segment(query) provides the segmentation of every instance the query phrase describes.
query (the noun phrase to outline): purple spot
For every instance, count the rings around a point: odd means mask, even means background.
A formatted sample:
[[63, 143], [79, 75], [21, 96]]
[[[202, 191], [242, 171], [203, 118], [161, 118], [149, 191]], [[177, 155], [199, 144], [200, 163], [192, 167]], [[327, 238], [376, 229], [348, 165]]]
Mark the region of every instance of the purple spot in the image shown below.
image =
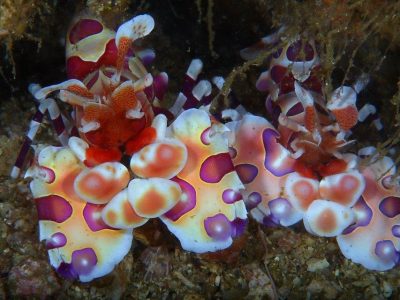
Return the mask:
[[211, 127], [208, 127], [208, 128], [204, 130], [201, 134], [200, 138], [202, 143], [205, 145], [209, 145], [210, 143], [210, 131]]
[[232, 227], [232, 238], [237, 237], [243, 234], [245, 230], [248, 223], [248, 220], [246, 219], [235, 218], [231, 223]]
[[[139, 57], [143, 64], [147, 67], [152, 64], [156, 56], [155, 51], [152, 49], [144, 49], [146, 50], [139, 51], [134, 54]], [[166, 73], [163, 72], [155, 77], [162, 76], [165, 78], [165, 77]], [[166, 77], [167, 82], [168, 84], [168, 77]], [[154, 78], [156, 82], [158, 80], [155, 78]], [[164, 73], [165, 75], [160, 75]], [[161, 99], [163, 98], [158, 98]]]
[[245, 184], [251, 183], [256, 177], [258, 175], [258, 171], [257, 167], [251, 164], [240, 164], [235, 166], [235, 169], [241, 181]]
[[187, 74], [185, 74], [184, 79], [183, 87], [182, 88], [182, 92], [185, 96], [190, 95], [192, 90], [196, 84], [197, 82], [197, 76], [194, 78], [193, 78]]
[[393, 188], [393, 181], [394, 179], [392, 175], [388, 175], [390, 176], [385, 176], [381, 181], [382, 185], [385, 189], [389, 189]]
[[82, 275], [88, 275], [94, 268], [97, 263], [97, 257], [93, 249], [91, 248], [85, 248], [80, 250], [76, 250], [72, 253], [72, 257], [71, 264], [73, 269], [77, 274]]
[[168, 75], [164, 72], [163, 72], [158, 75], [155, 76], [153, 80], [153, 84], [155, 95], [159, 100], [162, 100], [163, 99], [168, 87]]
[[101, 217], [101, 212], [105, 205], [98, 205], [90, 203], [87, 203], [83, 211], [83, 215], [86, 222], [89, 228], [94, 232], [106, 229], [115, 229], [105, 224]]
[[[279, 135], [275, 130], [268, 128], [263, 131], [263, 140], [265, 152], [266, 152], [264, 164], [265, 168], [274, 175], [280, 177], [285, 175], [294, 171], [294, 164], [295, 160], [291, 158], [285, 148], [276, 141]], [[275, 164], [277, 161], [281, 162], [277, 165]], [[286, 155], [286, 157], [282, 158], [281, 155]]]
[[228, 204], [231, 204], [238, 201], [242, 200], [242, 196], [241, 193], [238, 192], [233, 190], [234, 189], [227, 189], [223, 191], [222, 197], [223, 201]]
[[165, 217], [175, 222], [176, 221], [182, 216], [191, 210], [196, 206], [196, 192], [192, 185], [185, 181], [179, 178], [175, 177], [171, 179], [171, 180], [177, 183], [178, 183], [181, 188], [182, 192], [185, 197], [181, 197], [181, 200], [170, 210], [164, 214]]
[[40, 178], [40, 179], [49, 184], [54, 182], [55, 178], [55, 174], [53, 170], [49, 168], [43, 166], [39, 166], [37, 170], [38, 170], [38, 174], [37, 174]]
[[72, 214], [73, 209], [69, 202], [64, 199], [64, 198], [57, 195], [50, 195], [42, 197], [35, 199], [38, 215], [39, 220], [43, 220], [52, 221], [59, 223], [66, 221]]
[[386, 216], [390, 218], [392, 218], [400, 214], [400, 199], [399, 197], [389, 196], [391, 197], [384, 198], [381, 202], [379, 206], [380, 211]]
[[400, 225], [394, 225], [392, 228], [392, 234], [396, 237], [400, 238]]
[[54, 234], [50, 237], [51, 238], [46, 239], [46, 249], [48, 250], [58, 248], [65, 246], [67, 242], [67, 238], [66, 237], [63, 233], [59, 232], [58, 232]]
[[208, 218], [204, 220], [204, 226], [207, 233], [212, 239], [219, 241], [227, 240], [229, 238], [233, 236], [234, 231], [231, 223], [225, 215], [220, 213], [212, 217], [208, 217]]
[[70, 31], [69, 35], [69, 39], [72, 44], [76, 44], [77, 43], [81, 40], [87, 37], [98, 33], [102, 31], [103, 30], [103, 26], [102, 25], [99, 21], [92, 19], [81, 19], [74, 25]]
[[342, 234], [348, 234], [352, 232], [358, 227], [367, 226], [370, 222], [372, 218], [372, 214], [373, 214], [371, 209], [364, 200], [362, 196], [357, 202], [352, 208], [357, 217], [357, 218], [356, 222], [345, 229]]
[[202, 164], [200, 170], [200, 177], [204, 182], [211, 183], [217, 183], [228, 173], [234, 171], [234, 167], [231, 159], [229, 153], [222, 153], [214, 155], [207, 158]]
[[262, 73], [258, 79], [257, 78], [256, 87], [257, 90], [262, 92], [267, 91], [271, 88], [271, 81], [267, 74]]
[[376, 243], [375, 252], [376, 255], [384, 261], [387, 262], [392, 262], [396, 264], [399, 262], [399, 253], [396, 249], [392, 241], [390, 240], [384, 240]]
[[59, 275], [68, 280], [73, 280], [78, 278], [78, 275], [73, 268], [71, 264], [63, 262], [62, 262], [56, 270]]
[[309, 61], [313, 59], [315, 53], [313, 47], [308, 43], [306, 43], [303, 47], [303, 44], [301, 40], [299, 40], [292, 44], [287, 50], [286, 54], [287, 58], [291, 61]]
[[304, 113], [304, 108], [301, 102], [298, 102], [294, 105], [287, 111], [286, 116], [290, 117], [291, 116], [295, 116], [301, 114], [303, 111]]
[[263, 219], [263, 223], [262, 224], [267, 227], [273, 227], [271, 228], [277, 227], [281, 224], [280, 223], [278, 219], [272, 214], [271, 214], [267, 216], [266, 215]]
[[269, 204], [268, 205], [272, 214], [274, 218], [274, 220], [278, 220], [278, 224], [282, 223], [280, 221], [282, 220], [290, 217], [292, 212], [292, 206], [288, 200], [284, 198], [276, 198], [267, 203]]
[[229, 154], [232, 160], [233, 159], [237, 156], [237, 150], [235, 148], [231, 147], [229, 147]]
[[274, 82], [275, 81], [276, 83], [280, 83], [283, 79], [287, 73], [287, 68], [279, 65], [274, 65], [270, 71], [270, 75]]
[[259, 203], [261, 203], [262, 199], [261, 195], [257, 192], [252, 192], [247, 198], [245, 202], [247, 209], [250, 210], [258, 206]]

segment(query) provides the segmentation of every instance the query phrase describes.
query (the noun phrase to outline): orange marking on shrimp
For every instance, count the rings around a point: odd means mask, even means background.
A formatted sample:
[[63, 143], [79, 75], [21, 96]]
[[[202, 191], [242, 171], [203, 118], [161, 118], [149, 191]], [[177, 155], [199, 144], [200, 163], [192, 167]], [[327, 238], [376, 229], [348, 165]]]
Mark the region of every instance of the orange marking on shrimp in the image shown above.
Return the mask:
[[93, 98], [94, 96], [91, 92], [84, 87], [82, 87], [78, 85], [70, 85], [72, 86], [68, 86], [66, 90], [73, 93], [86, 98]]
[[151, 189], [145, 193], [142, 197], [137, 200], [137, 205], [136, 207], [139, 212], [145, 215], [156, 215], [165, 207], [167, 202], [166, 201], [165, 197], [153, 189]]
[[132, 42], [132, 40], [128, 38], [124, 37], [121, 37], [121, 38], [118, 45], [118, 55], [116, 63], [117, 70], [122, 70], [124, 66], [125, 60], [125, 58]]

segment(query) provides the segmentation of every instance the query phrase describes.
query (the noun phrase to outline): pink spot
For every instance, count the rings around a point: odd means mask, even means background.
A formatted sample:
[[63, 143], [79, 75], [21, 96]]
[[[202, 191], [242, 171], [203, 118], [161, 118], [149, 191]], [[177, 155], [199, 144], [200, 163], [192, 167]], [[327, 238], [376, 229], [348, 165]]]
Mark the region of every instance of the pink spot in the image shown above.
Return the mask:
[[204, 222], [205, 229], [207, 233], [211, 238], [215, 240], [222, 241], [232, 237], [233, 233], [233, 229], [231, 223], [228, 219], [224, 214], [218, 214], [212, 217], [208, 217]]
[[354, 231], [356, 228], [361, 227], [368, 226], [372, 218], [373, 214], [372, 210], [371, 209], [367, 204], [363, 198], [362, 195], [357, 202], [352, 208], [352, 210], [356, 213], [357, 217], [356, 223], [353, 224], [346, 228], [343, 232], [343, 234], [348, 234]]
[[252, 192], [247, 198], [245, 201], [246, 206], [248, 209], [249, 210], [253, 209], [259, 205], [257, 204], [260, 204], [262, 200], [260, 193], [256, 192]]
[[88, 203], [87, 203], [83, 211], [83, 215], [86, 222], [89, 228], [94, 232], [106, 229], [115, 229], [105, 224], [101, 217], [101, 212], [105, 205], [99, 205]]
[[388, 197], [382, 200], [379, 206], [380, 211], [386, 216], [390, 218], [392, 218], [400, 214], [400, 198], [392, 196], [393, 197]]
[[251, 164], [240, 164], [235, 166], [235, 169], [241, 181], [245, 184], [251, 183], [256, 177], [258, 174], [258, 168], [255, 166]]
[[51, 169], [46, 167], [40, 166], [38, 169], [39, 174], [38, 175], [43, 181], [49, 184], [54, 182], [55, 178], [55, 174], [53, 170]]
[[233, 147], [229, 147], [229, 153], [231, 158], [234, 159], [237, 155], [237, 150], [234, 148]]
[[44, 220], [53, 221], [59, 223], [66, 221], [72, 214], [73, 209], [69, 202], [64, 199], [64, 198], [57, 195], [50, 195], [42, 197], [35, 199], [38, 215], [39, 220]]
[[204, 145], [209, 145], [210, 143], [210, 131], [211, 127], [209, 127], [203, 131], [200, 137], [201, 140]]
[[65, 246], [67, 242], [67, 238], [66, 237], [63, 233], [59, 232], [58, 232], [54, 234], [50, 237], [51, 238], [46, 239], [46, 249], [48, 250], [58, 248]]
[[377, 242], [375, 248], [375, 254], [381, 259], [386, 262], [392, 262], [396, 264], [400, 263], [399, 262], [400, 254], [396, 249], [392, 241], [390, 240], [383, 240]]
[[81, 40], [87, 37], [98, 33], [102, 31], [103, 30], [103, 26], [102, 25], [99, 21], [92, 19], [81, 19], [73, 26], [69, 34], [69, 39], [72, 44], [76, 44], [77, 43]]
[[176, 177], [171, 179], [173, 181], [177, 183], [178, 183], [181, 188], [182, 192], [181, 200], [170, 210], [166, 213], [165, 212], [164, 216], [170, 219], [175, 222], [176, 221], [182, 216], [191, 210], [196, 206], [196, 192], [192, 185], [185, 181], [179, 178]]
[[287, 199], [279, 197], [268, 202], [268, 205], [272, 215], [273, 215], [274, 219], [278, 220], [278, 224], [281, 224], [282, 220], [289, 219], [291, 216], [293, 207]]
[[74, 271], [75, 272], [80, 275], [86, 275], [90, 273], [94, 268], [97, 263], [97, 257], [93, 249], [91, 248], [86, 248], [79, 250], [75, 250], [72, 254], [71, 264]]
[[223, 201], [228, 204], [231, 204], [238, 201], [242, 200], [242, 196], [241, 193], [238, 192], [233, 190], [234, 189], [227, 189], [223, 191], [222, 197]]
[[294, 171], [294, 164], [295, 160], [291, 158], [288, 152], [283, 146], [278, 143], [277, 138], [279, 135], [275, 130], [267, 128], [263, 132], [263, 141], [266, 154], [264, 164], [265, 168], [274, 175], [280, 177], [285, 175]]
[[209, 157], [202, 163], [200, 171], [200, 177], [204, 182], [211, 183], [216, 183], [220, 181], [227, 173], [234, 171], [234, 167], [231, 159], [229, 153], [221, 153]]
[[400, 238], [400, 225], [394, 225], [392, 228], [392, 233], [395, 237]]
[[245, 219], [236, 218], [231, 222], [232, 228], [232, 237], [237, 237], [243, 234], [246, 228], [248, 221], [249, 220]]
[[153, 80], [153, 87], [155, 95], [159, 100], [162, 100], [167, 91], [168, 87], [168, 75], [164, 72], [162, 72], [154, 77]]

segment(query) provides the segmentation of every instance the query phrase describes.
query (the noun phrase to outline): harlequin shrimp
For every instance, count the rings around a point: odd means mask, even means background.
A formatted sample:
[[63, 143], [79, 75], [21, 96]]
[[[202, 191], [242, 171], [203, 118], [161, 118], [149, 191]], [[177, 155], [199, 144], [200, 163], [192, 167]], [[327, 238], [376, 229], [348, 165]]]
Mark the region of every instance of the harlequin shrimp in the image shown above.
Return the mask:
[[[345, 152], [346, 146], [352, 143], [348, 138], [353, 127], [375, 111], [371, 104], [359, 111], [356, 105], [357, 95], [368, 82], [364, 75], [352, 86], [341, 86], [330, 95], [324, 95], [319, 74], [319, 60], [314, 41], [301, 39], [297, 37], [271, 56], [269, 69], [261, 74], [256, 84], [258, 90], [268, 92], [266, 107], [272, 118], [273, 125], [264, 118], [248, 114], [238, 116], [228, 111], [224, 114], [233, 120], [225, 125], [230, 129], [230, 142], [235, 168], [246, 188], [242, 193], [248, 209], [254, 219], [263, 224], [271, 226], [281, 225], [290, 226], [302, 220], [307, 231], [318, 236], [337, 237], [341, 249], [345, 256], [371, 269], [384, 270], [391, 268], [399, 262], [399, 245], [397, 228], [399, 224], [399, 189], [396, 183], [385, 185], [393, 173], [393, 162], [387, 157], [379, 159], [371, 166], [361, 166], [359, 156]], [[245, 48], [241, 54], [246, 58], [250, 58], [263, 47], [276, 43], [279, 38], [279, 33], [263, 39], [256, 47]], [[380, 123], [376, 121], [377, 129], [381, 129]]]
[[[38, 211], [40, 240], [45, 241], [51, 264], [62, 277], [86, 282], [110, 273], [129, 251], [132, 243], [132, 230], [144, 224], [151, 218], [159, 217], [179, 240], [184, 249], [199, 253], [221, 250], [230, 246], [234, 238], [243, 232], [247, 217], [246, 208], [239, 192], [243, 187], [230, 158], [225, 126], [211, 117], [207, 110], [195, 108], [210, 101], [211, 83], [198, 78], [202, 68], [201, 60], [193, 60], [186, 74], [184, 87], [174, 105], [169, 110], [159, 107], [169, 79], [164, 72], [153, 78], [145, 67], [154, 57], [152, 50], [135, 51], [133, 42], [151, 33], [155, 21], [148, 15], [139, 15], [121, 25], [116, 32], [109, 29], [98, 19], [82, 16], [76, 19], [67, 35], [66, 49], [68, 81], [42, 88], [32, 84], [30, 88], [39, 105], [12, 173], [12, 177], [17, 177], [44, 115], [48, 112], [62, 146], [35, 145], [35, 157], [24, 177], [33, 177], [30, 186]], [[74, 107], [73, 125], [60, 111], [52, 95]], [[123, 155], [130, 158], [129, 166], [123, 165]], [[169, 125], [168, 118], [173, 120]]]

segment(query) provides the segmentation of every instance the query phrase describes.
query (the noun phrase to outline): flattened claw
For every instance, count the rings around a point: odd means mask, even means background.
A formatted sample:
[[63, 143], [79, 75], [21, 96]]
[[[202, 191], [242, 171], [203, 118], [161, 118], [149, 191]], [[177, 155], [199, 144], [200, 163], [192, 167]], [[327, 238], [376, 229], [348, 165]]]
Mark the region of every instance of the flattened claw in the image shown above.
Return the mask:
[[128, 186], [128, 199], [134, 210], [138, 215], [147, 218], [152, 218], [159, 217], [174, 207], [180, 200], [182, 192], [179, 184], [170, 180], [161, 178], [151, 178], [149, 179], [133, 179]]
[[187, 150], [184, 144], [175, 139], [165, 139], [159, 142], [156, 142], [146, 146], [132, 156], [130, 164], [131, 170], [138, 176], [143, 178], [156, 177], [166, 178], [169, 179], [177, 175], [184, 167], [187, 161]]
[[125, 166], [118, 162], [108, 162], [99, 165], [91, 169], [87, 169], [81, 172], [74, 181], [74, 190], [82, 199], [90, 203], [97, 204], [104, 204], [108, 202], [120, 191], [125, 188], [129, 181], [129, 172]]
[[105, 223], [110, 226], [116, 228], [127, 229], [139, 227], [147, 222], [148, 218], [140, 217], [133, 208], [129, 201], [128, 194], [128, 189], [124, 189], [115, 196], [113, 198], [105, 207], [102, 211], [102, 218]]
[[51, 264], [61, 276], [70, 279], [78, 279], [83, 282], [87, 282], [110, 273], [129, 251], [132, 243], [132, 230], [116, 230], [105, 225], [101, 218], [102, 205], [91, 204], [84, 201], [76, 194], [73, 187], [75, 179], [85, 167], [69, 148], [52, 147], [48, 146], [39, 152], [37, 163], [39, 168], [51, 169], [54, 174], [54, 181], [50, 182], [44, 181], [40, 178], [34, 178], [30, 185], [38, 211], [40, 240], [45, 240]]

